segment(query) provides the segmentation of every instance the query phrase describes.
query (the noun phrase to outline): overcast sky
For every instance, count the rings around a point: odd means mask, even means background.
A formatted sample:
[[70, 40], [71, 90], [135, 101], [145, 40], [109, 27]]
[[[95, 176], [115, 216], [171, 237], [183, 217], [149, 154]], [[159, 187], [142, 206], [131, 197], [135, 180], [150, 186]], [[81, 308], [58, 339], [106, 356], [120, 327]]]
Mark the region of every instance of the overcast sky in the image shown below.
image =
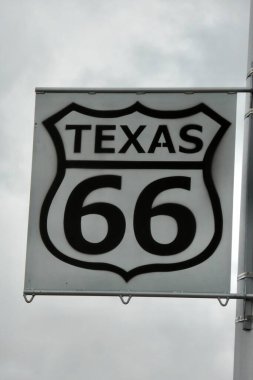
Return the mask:
[[[129, 87], [245, 86], [249, 12], [249, 0], [48, 0], [0, 0], [0, 76], [0, 113], [1, 117], [0, 132], [1, 209], [0, 218], [1, 244], [0, 289], [1, 293], [0, 340], [0, 378], [4, 380], [77, 380], [81, 379], [126, 380], [152, 379], [195, 380], [232, 379], [234, 334], [235, 300], [224, 309], [214, 300], [134, 299], [125, 307], [118, 298], [52, 297], [36, 297], [32, 304], [26, 304], [22, 296], [24, 278], [31, 169], [35, 87]], [[242, 129], [242, 116], [237, 124]]]

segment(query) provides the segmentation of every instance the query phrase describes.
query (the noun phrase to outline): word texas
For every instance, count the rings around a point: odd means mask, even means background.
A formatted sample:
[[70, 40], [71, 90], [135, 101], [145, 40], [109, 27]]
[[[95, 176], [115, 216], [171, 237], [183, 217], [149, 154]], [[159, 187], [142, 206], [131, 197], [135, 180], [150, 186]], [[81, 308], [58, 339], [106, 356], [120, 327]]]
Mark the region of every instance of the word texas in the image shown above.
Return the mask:
[[[202, 130], [203, 130], [202, 126], [195, 124], [184, 125], [178, 132], [180, 136], [174, 136], [171, 134], [169, 126], [164, 124], [154, 127], [152, 133], [149, 132], [149, 140], [147, 146], [147, 140], [145, 137], [145, 147], [141, 141], [143, 132], [144, 134], [147, 126], [148, 125], [140, 125], [134, 128], [131, 128], [127, 125], [120, 125], [116, 127], [116, 125], [96, 124], [98, 125], [67, 124], [65, 129], [72, 134], [73, 142], [73, 153], [83, 153], [89, 147], [85, 145], [90, 143], [90, 136], [86, 140], [87, 135], [94, 134], [94, 153], [121, 153], [123, 154], [132, 149], [139, 153], [153, 153], [159, 148], [165, 148], [170, 153], [174, 153], [179, 152], [189, 154], [200, 152], [203, 146], [203, 142], [201, 138]], [[116, 140], [120, 137], [120, 142]]]

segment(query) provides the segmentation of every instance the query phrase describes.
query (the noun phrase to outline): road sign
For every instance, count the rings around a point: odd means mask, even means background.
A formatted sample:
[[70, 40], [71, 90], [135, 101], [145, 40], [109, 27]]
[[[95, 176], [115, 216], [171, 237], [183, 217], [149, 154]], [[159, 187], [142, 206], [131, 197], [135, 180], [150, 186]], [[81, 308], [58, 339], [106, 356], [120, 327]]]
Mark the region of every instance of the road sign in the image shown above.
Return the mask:
[[35, 119], [34, 146], [25, 289], [25, 293], [33, 291], [108, 292], [229, 292], [230, 282], [234, 147], [236, 94], [176, 94], [155, 92], [141, 93], [136, 90], [128, 91], [65, 91], [41, 90], [37, 92]]

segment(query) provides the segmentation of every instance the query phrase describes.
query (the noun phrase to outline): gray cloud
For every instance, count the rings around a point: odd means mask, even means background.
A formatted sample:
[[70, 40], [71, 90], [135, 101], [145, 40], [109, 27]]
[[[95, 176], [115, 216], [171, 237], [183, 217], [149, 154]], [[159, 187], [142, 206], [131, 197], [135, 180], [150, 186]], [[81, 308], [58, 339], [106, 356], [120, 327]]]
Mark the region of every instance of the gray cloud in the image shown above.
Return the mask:
[[232, 376], [235, 305], [233, 301], [223, 310], [215, 300], [208, 301], [133, 299], [127, 308], [121, 304], [119, 299], [70, 297], [37, 297], [31, 305], [26, 305], [22, 298], [24, 274], [32, 146], [34, 103], [34, 87], [39, 86], [111, 86], [226, 86], [244, 85], [245, 76], [249, 1], [225, 0], [202, 1], [145, 0], [121, 2], [114, 0], [109, 1], [89, 0], [58, 1], [4, 0], [0, 3], [1, 67], [0, 107], [1, 121], [0, 127], [1, 261], [0, 287], [1, 291], [0, 364], [0, 377], [6, 380], [83, 379], [161, 379], [230, 380]]

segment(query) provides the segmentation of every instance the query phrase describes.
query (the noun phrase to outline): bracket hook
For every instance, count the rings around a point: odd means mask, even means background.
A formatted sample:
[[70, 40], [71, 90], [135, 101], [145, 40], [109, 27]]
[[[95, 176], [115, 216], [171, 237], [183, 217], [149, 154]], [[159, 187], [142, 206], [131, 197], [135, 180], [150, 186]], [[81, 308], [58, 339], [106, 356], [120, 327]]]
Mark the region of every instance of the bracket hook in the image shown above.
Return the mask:
[[131, 295], [127, 296], [120, 295], [121, 302], [125, 305], [129, 304], [130, 301], [132, 297]]
[[34, 294], [30, 296], [32, 297], [28, 298], [28, 297], [25, 293], [23, 296], [25, 300], [26, 303], [31, 303], [33, 300], [35, 296]]
[[219, 297], [217, 298], [219, 302], [222, 307], [226, 307], [227, 306], [229, 301], [229, 297], [226, 297], [224, 302], [223, 300], [222, 302], [222, 298]]

